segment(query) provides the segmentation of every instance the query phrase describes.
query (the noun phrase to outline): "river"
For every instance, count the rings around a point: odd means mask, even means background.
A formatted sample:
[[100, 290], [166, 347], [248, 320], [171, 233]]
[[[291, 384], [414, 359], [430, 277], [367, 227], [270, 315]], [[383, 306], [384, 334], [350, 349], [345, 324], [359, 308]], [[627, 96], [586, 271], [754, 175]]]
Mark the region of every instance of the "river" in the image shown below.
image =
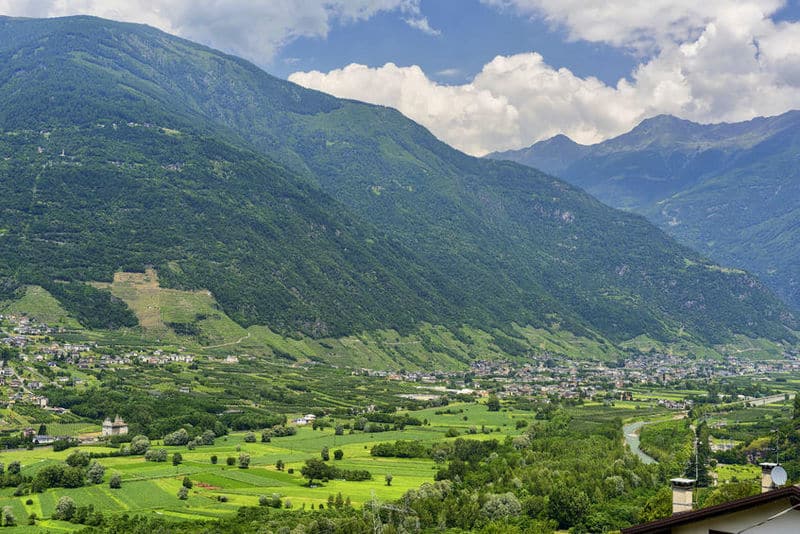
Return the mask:
[[637, 421], [623, 426], [624, 439], [632, 451], [640, 458], [643, 463], [648, 464], [658, 463], [655, 459], [648, 455], [640, 449], [640, 444], [639, 431], [641, 427], [649, 423], [646, 421]]

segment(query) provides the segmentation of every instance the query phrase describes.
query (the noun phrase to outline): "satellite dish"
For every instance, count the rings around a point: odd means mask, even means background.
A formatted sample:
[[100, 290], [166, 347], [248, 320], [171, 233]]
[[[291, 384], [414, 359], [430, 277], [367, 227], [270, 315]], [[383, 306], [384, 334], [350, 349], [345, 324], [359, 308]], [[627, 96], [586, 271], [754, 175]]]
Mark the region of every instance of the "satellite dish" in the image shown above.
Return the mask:
[[786, 483], [787, 479], [787, 474], [784, 468], [780, 466], [776, 466], [771, 472], [771, 476], [774, 486], [781, 486]]

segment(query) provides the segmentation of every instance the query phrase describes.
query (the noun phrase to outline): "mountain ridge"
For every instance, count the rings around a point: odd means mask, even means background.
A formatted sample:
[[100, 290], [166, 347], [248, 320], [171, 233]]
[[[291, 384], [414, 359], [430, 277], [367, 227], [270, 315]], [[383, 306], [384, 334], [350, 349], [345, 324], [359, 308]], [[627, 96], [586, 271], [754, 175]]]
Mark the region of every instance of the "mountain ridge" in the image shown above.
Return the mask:
[[[7, 260], [2, 272], [34, 282], [56, 278], [109, 281], [115, 271], [157, 265], [162, 282], [170, 287], [211, 290], [229, 315], [242, 324], [265, 324], [287, 334], [339, 335], [376, 327], [406, 329], [422, 322], [456, 325], [466, 323], [500, 327], [515, 322], [544, 328], [557, 324], [579, 335], [620, 342], [643, 335], [664, 340], [690, 335], [707, 343], [721, 342], [736, 334], [794, 340], [794, 317], [750, 275], [724, 272], [690, 250], [678, 245], [641, 218], [610, 209], [577, 188], [521, 165], [473, 158], [451, 148], [395, 110], [335, 98], [276, 79], [247, 62], [144, 26], [86, 18], [0, 20], [0, 122], [8, 160], [0, 164], [7, 197], [32, 207], [21, 212], [1, 205], [10, 234], [3, 242]], [[107, 183], [114, 184], [117, 204], [97, 203], [98, 210], [88, 211], [87, 200], [104, 198]], [[128, 213], [148, 214], [155, 206], [158, 224], [138, 228]], [[68, 174], [68, 163], [94, 170], [94, 184], [87, 189], [85, 176]], [[96, 220], [114, 223], [117, 233], [105, 236]], [[27, 177], [28, 189], [8, 179], [11, 172]], [[66, 245], [54, 243], [56, 233], [76, 238]], [[49, 184], [43, 196], [29, 195], [40, 182]], [[13, 217], [25, 217], [24, 233], [16, 232]], [[136, 205], [134, 194], [147, 194], [149, 205]], [[174, 198], [180, 199], [176, 213], [164, 208]], [[247, 189], [253, 179], [259, 184], [258, 195]], [[82, 254], [101, 260], [86, 266]], [[282, 217], [292, 221], [284, 235]], [[78, 206], [80, 221], [70, 220]], [[54, 253], [58, 263], [43, 261]]]
[[796, 233], [794, 206], [800, 198], [797, 188], [797, 154], [800, 143], [800, 111], [793, 110], [773, 117], [758, 117], [746, 122], [703, 125], [686, 121], [675, 122], [680, 128], [670, 130], [669, 119], [649, 119], [624, 135], [575, 151], [545, 142], [517, 151], [494, 154], [494, 158], [511, 160], [543, 168], [585, 189], [611, 205], [641, 214], [681, 241], [717, 261], [751, 271], [763, 278], [783, 298], [796, 309], [800, 306], [800, 265], [792, 259], [800, 249], [800, 234]]

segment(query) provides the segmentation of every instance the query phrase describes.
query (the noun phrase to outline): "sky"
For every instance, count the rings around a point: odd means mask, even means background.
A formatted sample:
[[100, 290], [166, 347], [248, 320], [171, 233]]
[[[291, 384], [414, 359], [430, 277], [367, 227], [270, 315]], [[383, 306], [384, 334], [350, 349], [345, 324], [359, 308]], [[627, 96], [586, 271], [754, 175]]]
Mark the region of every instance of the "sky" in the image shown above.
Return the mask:
[[119, 20], [146, 23], [166, 31], [247, 58], [276, 76], [338, 96], [395, 107], [448, 143], [471, 154], [519, 148], [561, 133], [589, 145], [628, 131], [645, 118], [664, 113], [703, 123], [740, 121], [800, 108], [800, 0], [223, 0], [0, 0], [0, 15], [42, 17], [88, 14]]

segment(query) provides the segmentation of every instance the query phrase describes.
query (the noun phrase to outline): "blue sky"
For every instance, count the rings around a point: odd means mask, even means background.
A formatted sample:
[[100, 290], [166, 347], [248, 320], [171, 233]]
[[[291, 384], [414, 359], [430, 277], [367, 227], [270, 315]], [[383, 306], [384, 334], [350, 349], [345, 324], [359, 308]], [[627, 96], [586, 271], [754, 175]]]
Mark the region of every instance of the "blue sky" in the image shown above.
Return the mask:
[[[629, 52], [599, 43], [580, 41], [569, 42], [563, 30], [551, 27], [541, 18], [522, 16], [510, 10], [493, 8], [475, 0], [422, 0], [420, 7], [431, 27], [441, 33], [433, 36], [406, 25], [403, 13], [387, 12], [357, 23], [335, 25], [327, 37], [300, 38], [281, 49], [274, 60], [263, 66], [273, 74], [284, 77], [299, 70], [329, 71], [351, 63], [379, 66], [389, 62], [401, 65], [419, 65], [431, 78], [444, 83], [463, 83], [471, 79], [495, 56], [534, 51], [541, 53], [551, 65], [568, 68], [579, 76], [595, 76], [608, 83], [614, 83], [631, 72], [637, 61]], [[457, 74], [448, 74], [453, 69]]]
[[250, 60], [273, 74], [312, 89], [398, 109], [448, 143], [473, 155], [522, 147], [563, 133], [580, 143], [591, 144], [624, 133], [644, 119], [662, 113], [704, 123], [741, 121], [800, 108], [800, 0], [224, 0], [0, 0], [0, 15], [42, 17], [88, 14], [118, 20], [144, 23]]

